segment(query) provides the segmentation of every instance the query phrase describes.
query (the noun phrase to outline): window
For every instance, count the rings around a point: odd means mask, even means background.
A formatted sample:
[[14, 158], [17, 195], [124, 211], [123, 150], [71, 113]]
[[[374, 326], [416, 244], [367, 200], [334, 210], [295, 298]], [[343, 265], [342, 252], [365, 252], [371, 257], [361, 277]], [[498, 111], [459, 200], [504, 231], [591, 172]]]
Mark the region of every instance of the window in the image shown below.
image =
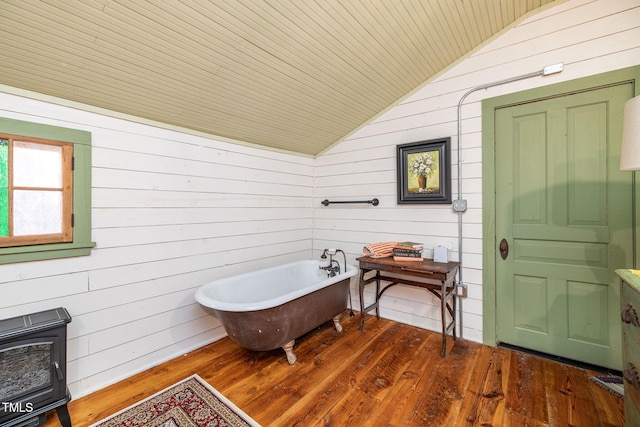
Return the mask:
[[90, 133], [82, 131], [0, 118], [0, 264], [25, 261], [87, 255], [94, 245], [90, 240], [91, 227], [90, 178]]
[[0, 247], [30, 245], [73, 241], [72, 224], [72, 202], [73, 178], [72, 174], [73, 144], [54, 141], [0, 134]]

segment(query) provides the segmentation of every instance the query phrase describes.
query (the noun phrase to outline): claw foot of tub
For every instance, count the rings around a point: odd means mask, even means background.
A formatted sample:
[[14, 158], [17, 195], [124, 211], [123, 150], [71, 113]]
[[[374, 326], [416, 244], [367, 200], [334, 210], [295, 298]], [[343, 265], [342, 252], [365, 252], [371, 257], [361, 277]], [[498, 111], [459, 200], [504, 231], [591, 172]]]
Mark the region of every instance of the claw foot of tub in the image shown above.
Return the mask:
[[341, 314], [334, 316], [333, 320], [335, 327], [336, 331], [340, 334], [343, 330], [343, 328], [341, 324], [340, 325], [340, 320], [342, 316], [342, 314]]
[[285, 351], [288, 362], [291, 365], [295, 364], [297, 360], [297, 358], [293, 352], [293, 348], [296, 340], [292, 340], [281, 347]]

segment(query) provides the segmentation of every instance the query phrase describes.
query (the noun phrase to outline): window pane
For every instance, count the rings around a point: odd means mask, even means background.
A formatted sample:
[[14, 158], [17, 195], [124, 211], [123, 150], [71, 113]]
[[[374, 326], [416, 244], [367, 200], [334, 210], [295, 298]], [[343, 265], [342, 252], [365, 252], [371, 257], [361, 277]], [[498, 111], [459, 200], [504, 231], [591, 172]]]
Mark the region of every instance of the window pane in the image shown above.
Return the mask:
[[13, 146], [13, 186], [23, 187], [62, 188], [62, 147], [53, 145], [14, 141]]
[[13, 226], [14, 236], [32, 235], [39, 234], [53, 234], [62, 232], [62, 192], [56, 191], [44, 191], [14, 190], [13, 207]]
[[9, 207], [8, 198], [8, 139], [0, 139], [0, 237], [4, 237], [8, 236], [9, 226], [8, 205]]
[[0, 237], [5, 237], [9, 235], [9, 220], [8, 211], [9, 213], [8, 204], [8, 190], [0, 188]]
[[8, 187], [8, 139], [0, 139], [0, 189], [7, 189]]

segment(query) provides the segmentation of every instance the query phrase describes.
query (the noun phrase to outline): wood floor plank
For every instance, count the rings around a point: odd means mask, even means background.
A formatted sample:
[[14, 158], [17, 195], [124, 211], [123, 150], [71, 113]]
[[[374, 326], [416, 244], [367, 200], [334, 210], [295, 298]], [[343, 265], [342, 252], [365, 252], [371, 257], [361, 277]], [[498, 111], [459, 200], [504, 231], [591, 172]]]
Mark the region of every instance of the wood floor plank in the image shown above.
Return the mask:
[[242, 379], [254, 372], [259, 371], [272, 364], [274, 359], [278, 357], [277, 352], [255, 352], [244, 349], [240, 347], [229, 338], [227, 336], [218, 342], [224, 351], [212, 352], [200, 355], [202, 358], [208, 360], [206, 366], [202, 366], [196, 367], [200, 376], [211, 384], [215, 384], [215, 388], [227, 388], [232, 386]]
[[[368, 318], [363, 332], [359, 331], [359, 315], [343, 319], [344, 332], [337, 334], [331, 321], [297, 340], [295, 351], [299, 361], [294, 365], [288, 365], [283, 351], [253, 352], [241, 348], [227, 337], [101, 390], [70, 402], [69, 409], [74, 427], [85, 427], [193, 374], [199, 375], [264, 426], [432, 426], [539, 426], [582, 425], [623, 426], [623, 400], [589, 382], [589, 371], [501, 348], [494, 348], [464, 340], [447, 339], [447, 357], [440, 357], [441, 334], [384, 319]], [[45, 427], [60, 427], [54, 410], [48, 416]]]
[[[391, 336], [380, 351], [381, 357], [366, 364], [359, 363], [359, 367], [350, 378], [349, 382], [357, 393], [349, 393], [332, 409], [331, 413], [346, 413], [350, 412], [347, 408], [354, 406], [366, 406], [371, 409], [366, 412], [366, 418], [360, 417], [360, 425], [387, 425], [379, 418], [381, 401], [389, 401], [388, 394], [396, 389], [402, 376], [406, 374], [407, 367], [416, 357], [423, 345], [424, 341], [428, 341], [429, 333], [417, 329], [400, 331], [399, 335]], [[414, 383], [416, 379], [414, 375], [408, 375]], [[390, 425], [399, 425], [397, 419]], [[339, 417], [337, 415], [333, 415], [333, 420]]]
[[[361, 390], [355, 389], [349, 393], [327, 412], [325, 416], [315, 425], [320, 426], [358, 426], [362, 427], [375, 426], [381, 426], [376, 419], [371, 417], [371, 415], [379, 404], [379, 401]], [[304, 424], [299, 425], [304, 427]]]
[[506, 408], [505, 414], [502, 422], [499, 426], [504, 427], [549, 427], [550, 425], [537, 419], [532, 418], [521, 412], [512, 408]]
[[509, 374], [510, 354], [505, 349], [482, 346], [477, 361], [477, 366], [485, 366], [487, 369], [475, 369], [464, 398], [460, 413], [466, 414], [464, 419], [458, 419], [458, 425], [473, 426], [480, 426], [501, 425], [504, 417], [506, 386], [506, 380]]
[[600, 425], [598, 414], [587, 410], [594, 403], [589, 393], [577, 393], [576, 390], [588, 389], [587, 379], [584, 372], [577, 371], [570, 369], [566, 366], [552, 361], [544, 361], [545, 367], [545, 382], [547, 385], [547, 404], [549, 408], [549, 414], [555, 414], [554, 421], [561, 425], [577, 426], [580, 425]]
[[[506, 408], [511, 416], [530, 422], [546, 424], [548, 421], [547, 406], [546, 401], [547, 397], [544, 382], [544, 376], [543, 359], [526, 353], [513, 352], [511, 355], [510, 372], [508, 386], [508, 392], [506, 398]], [[530, 396], [537, 396], [533, 400]]]
[[442, 358], [438, 361], [436, 369], [429, 379], [429, 387], [424, 391], [422, 399], [419, 403], [414, 417], [411, 422], [416, 424], [440, 426], [453, 425], [458, 417], [464, 396], [471, 378], [481, 346], [464, 340], [458, 340], [451, 351], [447, 353], [446, 358]]
[[374, 362], [369, 364], [369, 369], [361, 371], [361, 375], [356, 376], [352, 379], [360, 391], [378, 400], [383, 400], [389, 391], [391, 386], [395, 385], [399, 377], [402, 375], [403, 369], [410, 361], [422, 340], [419, 332], [415, 330], [403, 331], [392, 341], [382, 343], [386, 348], [380, 350], [381, 357]]
[[441, 354], [438, 348], [440, 337], [435, 334], [428, 334], [414, 354], [412, 358], [385, 398], [371, 415], [371, 419], [376, 420], [381, 425], [409, 425], [415, 414], [424, 393], [428, 390], [429, 384], [427, 380], [431, 376]]

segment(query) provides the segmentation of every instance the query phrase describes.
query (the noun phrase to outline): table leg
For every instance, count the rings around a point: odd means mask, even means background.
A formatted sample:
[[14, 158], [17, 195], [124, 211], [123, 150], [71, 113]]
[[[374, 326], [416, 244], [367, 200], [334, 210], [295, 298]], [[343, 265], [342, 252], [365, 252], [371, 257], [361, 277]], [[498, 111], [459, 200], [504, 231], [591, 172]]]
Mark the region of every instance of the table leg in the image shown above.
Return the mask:
[[441, 356], [444, 357], [446, 356], [446, 332], [447, 328], [446, 317], [446, 282], [443, 281], [441, 287], [441, 293], [440, 297], [441, 309], [442, 333], [442, 345]]
[[376, 273], [376, 316], [379, 321], [380, 317], [380, 306], [379, 302], [380, 298], [380, 290], [381, 282], [380, 277], [380, 273], [379, 269]]
[[364, 277], [365, 273], [364, 270], [361, 270], [360, 278], [358, 288], [359, 288], [360, 310], [361, 315], [359, 331], [363, 331], [364, 326], [365, 314], [364, 289], [365, 285], [364, 281]]
[[453, 284], [452, 305], [453, 310], [453, 314], [452, 318], [454, 323], [453, 324], [453, 336], [454, 342], [456, 339], [456, 315], [457, 295], [457, 284], [454, 280]]

